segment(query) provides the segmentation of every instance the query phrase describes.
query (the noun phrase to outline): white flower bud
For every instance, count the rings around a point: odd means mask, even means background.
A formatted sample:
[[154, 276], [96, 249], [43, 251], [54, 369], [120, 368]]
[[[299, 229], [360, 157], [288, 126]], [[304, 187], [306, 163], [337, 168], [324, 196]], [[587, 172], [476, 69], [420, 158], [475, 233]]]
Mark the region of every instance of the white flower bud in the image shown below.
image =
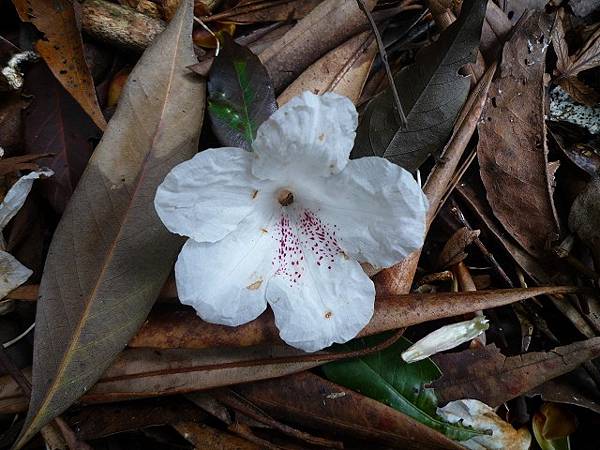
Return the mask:
[[488, 321], [484, 316], [478, 316], [473, 319], [444, 326], [426, 336], [414, 344], [404, 352], [401, 356], [403, 360], [409, 363], [419, 361], [439, 352], [451, 349], [475, 338], [490, 327]]

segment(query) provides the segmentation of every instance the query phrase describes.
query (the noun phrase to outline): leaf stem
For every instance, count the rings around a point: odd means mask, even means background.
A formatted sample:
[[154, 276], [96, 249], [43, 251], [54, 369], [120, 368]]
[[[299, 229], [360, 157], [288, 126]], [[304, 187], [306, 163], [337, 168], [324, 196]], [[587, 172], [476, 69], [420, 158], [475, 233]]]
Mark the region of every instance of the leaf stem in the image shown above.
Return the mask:
[[387, 53], [383, 42], [375, 21], [373, 17], [363, 1], [365, 0], [356, 0], [359, 7], [365, 15], [369, 22], [376, 39], [380, 56], [384, 65], [389, 84], [394, 98], [395, 108], [399, 118], [401, 127], [406, 128], [407, 124], [407, 119], [404, 113], [399, 97], [394, 79], [388, 61]]

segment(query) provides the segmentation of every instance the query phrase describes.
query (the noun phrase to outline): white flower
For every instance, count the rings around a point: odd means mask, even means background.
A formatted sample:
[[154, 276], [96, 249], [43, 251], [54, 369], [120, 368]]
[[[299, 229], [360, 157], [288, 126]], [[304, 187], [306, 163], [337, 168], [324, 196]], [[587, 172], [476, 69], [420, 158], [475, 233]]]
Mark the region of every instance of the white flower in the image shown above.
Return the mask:
[[287, 103], [259, 127], [252, 153], [236, 148], [208, 149], [174, 168], [156, 191], [155, 206], [159, 216], [169, 230], [190, 238], [182, 249], [175, 267], [178, 294], [182, 303], [193, 306], [201, 318], [208, 322], [236, 326], [256, 319], [270, 304], [282, 339], [291, 345], [309, 352], [352, 339], [369, 321], [373, 312], [375, 289], [359, 262], [385, 268], [394, 264], [423, 245], [427, 200], [409, 172], [377, 156], [349, 161], [357, 124], [357, 112], [349, 99], [335, 94], [316, 95], [306, 92]]
[[500, 418], [491, 407], [478, 400], [470, 399], [464, 399], [450, 402], [442, 408], [437, 408], [437, 414], [445, 420], [451, 423], [461, 423], [466, 426], [470, 426], [477, 430], [490, 432], [459, 443], [464, 447], [471, 450], [526, 450], [530, 448], [531, 442], [531, 436], [526, 427], [516, 430], [508, 423]]
[[489, 328], [488, 320], [483, 316], [478, 315], [473, 319], [444, 326], [432, 332], [414, 344], [401, 354], [401, 358], [408, 363], [419, 361], [439, 352], [451, 349], [475, 338]]

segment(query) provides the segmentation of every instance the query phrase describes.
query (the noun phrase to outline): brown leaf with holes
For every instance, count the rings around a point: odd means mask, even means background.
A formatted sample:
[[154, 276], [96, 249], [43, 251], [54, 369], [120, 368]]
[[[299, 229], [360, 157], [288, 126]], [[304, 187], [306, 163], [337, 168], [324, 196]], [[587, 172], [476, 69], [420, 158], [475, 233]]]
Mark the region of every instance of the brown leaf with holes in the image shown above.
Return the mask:
[[500, 222], [521, 246], [534, 256], [544, 255], [550, 243], [557, 239], [559, 231], [557, 216], [552, 196], [551, 181], [548, 166], [548, 151], [546, 143], [545, 112], [545, 88], [544, 84], [545, 58], [553, 22], [552, 18], [536, 11], [528, 16], [504, 48], [499, 76], [492, 84], [482, 119], [478, 127], [480, 139], [477, 150], [481, 176], [491, 208]]
[[107, 125], [99, 106], [93, 80], [85, 59], [81, 35], [78, 24], [77, 9], [80, 4], [67, 0], [12, 0], [22, 21], [32, 23], [40, 32], [44, 34], [44, 38], [37, 41], [35, 48], [46, 62], [54, 75], [64, 87], [77, 101], [98, 127], [103, 130]]
[[547, 352], [533, 352], [509, 357], [503, 356], [495, 345], [489, 345], [483, 348], [471, 349], [455, 353], [438, 354], [432, 358], [442, 371], [443, 377], [431, 383], [441, 403], [466, 398], [479, 400], [493, 407], [499, 406], [503, 403], [527, 392], [546, 381], [572, 371], [584, 362], [600, 356], [600, 337], [594, 338], [555, 348]]

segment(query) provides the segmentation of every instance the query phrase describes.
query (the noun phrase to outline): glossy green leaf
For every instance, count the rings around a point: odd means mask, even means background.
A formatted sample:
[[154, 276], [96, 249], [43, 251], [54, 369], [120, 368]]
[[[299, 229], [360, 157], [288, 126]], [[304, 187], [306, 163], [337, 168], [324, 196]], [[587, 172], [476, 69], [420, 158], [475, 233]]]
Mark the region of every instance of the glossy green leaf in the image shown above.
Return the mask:
[[371, 100], [361, 118], [352, 157], [373, 156], [382, 156], [410, 171], [416, 170], [431, 153], [440, 153], [451, 134], [455, 120], [469, 93], [470, 79], [458, 73], [460, 69], [468, 63], [474, 61], [480, 38], [487, 2], [483, 0], [465, 0], [462, 5], [461, 14], [457, 21], [441, 33], [438, 40], [424, 49], [417, 55], [415, 63], [404, 68], [394, 77], [402, 106], [407, 118], [407, 127], [401, 128], [394, 107], [394, 101], [390, 89], [386, 89]]
[[[483, 433], [457, 425], [449, 424], [437, 416], [436, 411], [438, 401], [433, 390], [424, 386], [440, 377], [441, 373], [437, 366], [429, 359], [409, 364], [401, 360], [401, 353], [413, 344], [402, 337], [398, 342], [382, 351], [359, 358], [328, 363], [322, 368], [327, 378], [334, 382], [347, 387], [379, 401], [442, 433], [455, 440], [465, 440]], [[378, 344], [384, 337], [380, 335], [349, 342], [343, 346], [347, 350], [358, 350]]]
[[242, 148], [250, 150], [258, 128], [277, 108], [272, 82], [266, 70], [257, 56], [246, 47], [236, 44], [229, 35], [224, 34], [222, 48], [209, 73], [208, 84], [208, 109], [213, 130], [223, 145]]

